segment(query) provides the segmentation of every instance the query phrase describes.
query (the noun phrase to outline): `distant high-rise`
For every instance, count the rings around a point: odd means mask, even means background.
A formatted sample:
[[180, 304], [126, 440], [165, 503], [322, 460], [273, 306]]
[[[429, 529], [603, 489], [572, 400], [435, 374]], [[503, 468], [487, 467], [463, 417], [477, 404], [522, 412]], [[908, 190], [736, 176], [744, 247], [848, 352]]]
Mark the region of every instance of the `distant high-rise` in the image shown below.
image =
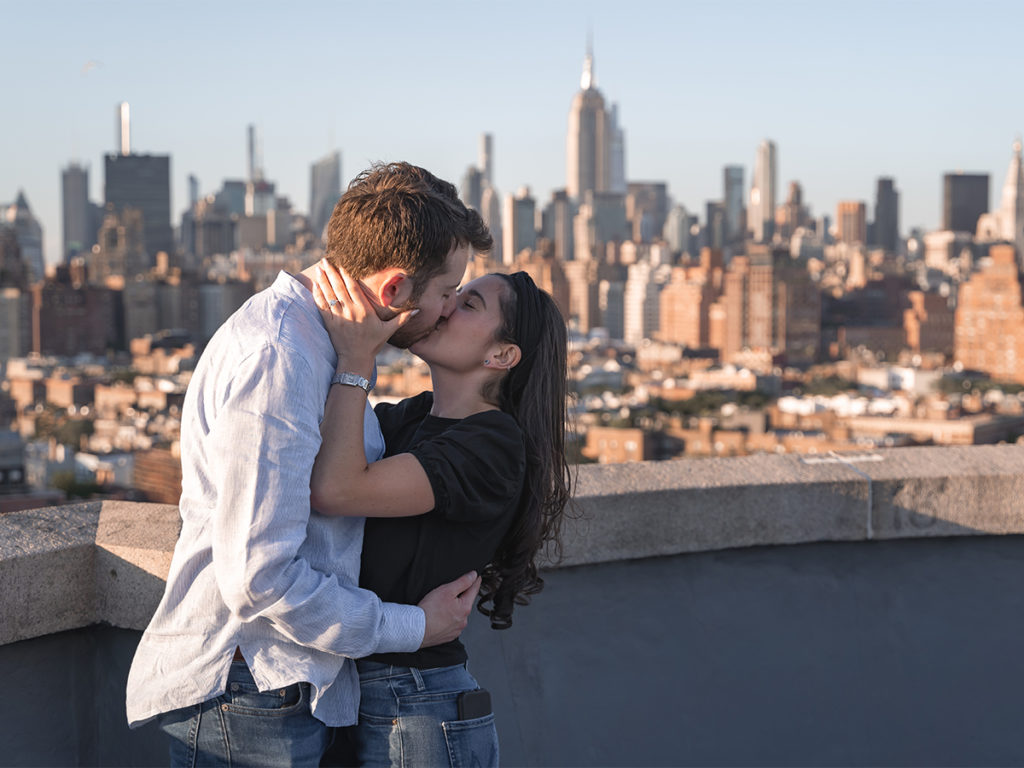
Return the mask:
[[43, 232], [40, 223], [31, 210], [24, 192], [19, 190], [16, 201], [0, 211], [0, 223], [5, 222], [14, 230], [14, 234], [21, 252], [21, 257], [28, 273], [29, 282], [38, 282], [44, 279]]
[[503, 238], [502, 233], [501, 210], [501, 202], [497, 190], [489, 185], [484, 188], [481, 198], [481, 207], [479, 212], [493, 239], [493, 244], [490, 254], [490, 259], [496, 264], [504, 263], [502, 249]]
[[632, 227], [632, 239], [636, 242], [649, 242], [661, 236], [668, 214], [668, 190], [666, 182], [634, 182], [627, 185], [626, 206], [626, 215]]
[[896, 251], [899, 243], [899, 222], [898, 213], [899, 193], [895, 188], [893, 178], [880, 177], [877, 181], [875, 206], [874, 211], [874, 236], [875, 244], [882, 248], [887, 252], [892, 253]]
[[130, 110], [128, 102], [123, 102], [118, 105], [116, 114], [119, 151], [121, 155], [131, 155], [130, 125]]
[[789, 187], [786, 202], [775, 209], [775, 234], [785, 240], [789, 240], [798, 228], [804, 226], [808, 223], [808, 217], [807, 210], [803, 203], [802, 187], [798, 181], [791, 181]]
[[613, 103], [608, 116], [609, 138], [609, 188], [611, 192], [623, 193], [627, 192], [625, 133], [619, 122], [618, 105]]
[[592, 51], [588, 49], [584, 63], [581, 87], [573, 99], [569, 114], [567, 138], [567, 192], [574, 201], [581, 201], [587, 192], [605, 192], [611, 189], [611, 139], [608, 115], [606, 111], [604, 98], [596, 86]]
[[960, 285], [955, 320], [954, 358], [966, 368], [984, 371], [994, 379], [1024, 383], [1024, 307], [1022, 303], [1022, 289], [1014, 247], [1007, 245], [995, 245], [990, 248], [991, 263]]
[[536, 244], [536, 204], [534, 199], [530, 194], [528, 188], [524, 187], [519, 190], [515, 196], [510, 195], [506, 197], [503, 227], [503, 244], [502, 248], [503, 262], [507, 265], [513, 264], [521, 251], [534, 248]]
[[689, 215], [685, 207], [681, 205], [675, 205], [669, 212], [663, 229], [662, 236], [668, 243], [671, 250], [680, 253], [691, 252], [690, 233], [691, 224]]
[[493, 185], [493, 136], [489, 133], [482, 133], [480, 139], [479, 164], [479, 169], [483, 176], [484, 181], [488, 184]]
[[943, 230], [975, 233], [979, 218], [989, 210], [989, 174], [967, 174], [959, 172], [945, 174], [943, 178]]
[[766, 139], [760, 143], [756, 156], [748, 212], [748, 225], [756, 242], [767, 242], [772, 239], [776, 201], [777, 157], [775, 142]]
[[174, 253], [174, 242], [171, 224], [170, 156], [166, 155], [132, 154], [107, 154], [105, 158], [105, 174], [104, 197], [106, 205], [113, 205], [117, 212], [123, 212], [127, 208], [134, 208], [142, 212], [144, 247], [152, 262], [157, 252]]
[[1021, 155], [1022, 147], [1019, 139], [1013, 143], [1013, 153], [1004, 184], [999, 208], [994, 212], [986, 214], [979, 219], [977, 234], [979, 241], [1004, 241], [1016, 245], [1019, 258], [1024, 265], [1024, 172]]
[[1022, 141], [1018, 139], [1013, 144], [1013, 153], [1003, 188], [999, 212], [1003, 239], [1015, 244], [1018, 249], [1018, 258], [1024, 257], [1024, 168], [1022, 168]]
[[339, 151], [334, 151], [311, 165], [310, 226], [314, 235], [319, 238], [322, 234], [331, 216], [335, 205], [342, 193], [341, 184], [341, 155]]
[[639, 262], [628, 267], [628, 274], [623, 293], [623, 306], [624, 314], [622, 338], [628, 343], [638, 345], [645, 339], [653, 338], [659, 334], [660, 326], [660, 298], [661, 288], [654, 270], [649, 263]]
[[95, 242], [98, 227], [94, 226], [92, 207], [88, 199], [88, 168], [72, 163], [62, 171], [63, 243], [62, 257], [66, 261], [78, 253], [90, 249]]
[[725, 237], [727, 242], [733, 242], [743, 239], [744, 209], [744, 170], [743, 166], [730, 165], [723, 168], [723, 198], [725, 218]]
[[726, 216], [724, 204], [720, 201], [706, 201], [706, 207], [705, 226], [703, 231], [704, 239], [703, 246], [712, 249], [722, 249], [725, 242], [725, 224]]
[[867, 240], [866, 205], [863, 201], [840, 201], [837, 206], [837, 241], [851, 244], [858, 243], [865, 245]]
[[131, 149], [128, 103], [123, 103], [118, 107], [120, 152], [105, 155], [104, 203], [121, 213], [127, 208], [133, 208], [141, 212], [143, 219], [143, 236], [144, 246], [152, 263], [157, 252], [175, 253], [171, 218], [170, 157], [166, 155], [132, 154]]
[[262, 172], [261, 163], [258, 158], [259, 152], [255, 125], [249, 124], [247, 127], [247, 173], [246, 180], [250, 182], [262, 178]]
[[153, 265], [154, 261], [151, 254], [147, 256], [144, 237], [144, 216], [139, 209], [130, 206], [118, 211], [109, 205], [106, 215], [97, 235], [97, 247], [86, 255], [89, 271], [89, 282], [96, 284], [107, 284], [111, 278], [130, 278], [147, 273]]
[[710, 276], [705, 269], [697, 268], [687, 269], [677, 266], [672, 271], [670, 280], [662, 290], [660, 298], [660, 337], [663, 341], [680, 344], [693, 349], [706, 348], [709, 344], [709, 328], [710, 308], [715, 299]]
[[483, 173], [477, 166], [469, 166], [466, 171], [463, 177], [460, 188], [460, 197], [465, 205], [474, 209], [480, 212], [482, 195], [485, 183]]
[[27, 289], [29, 282], [29, 276], [27, 266], [22, 258], [21, 248], [13, 227], [5, 223], [0, 218], [0, 289], [11, 288], [22, 290]]
[[[545, 210], [545, 219], [544, 236], [550, 239], [553, 245], [553, 254], [555, 259], [561, 261], [573, 260], [574, 256], [573, 222], [575, 213], [572, 203], [564, 189], [553, 191], [551, 200]], [[566, 305], [566, 316], [569, 310]]]

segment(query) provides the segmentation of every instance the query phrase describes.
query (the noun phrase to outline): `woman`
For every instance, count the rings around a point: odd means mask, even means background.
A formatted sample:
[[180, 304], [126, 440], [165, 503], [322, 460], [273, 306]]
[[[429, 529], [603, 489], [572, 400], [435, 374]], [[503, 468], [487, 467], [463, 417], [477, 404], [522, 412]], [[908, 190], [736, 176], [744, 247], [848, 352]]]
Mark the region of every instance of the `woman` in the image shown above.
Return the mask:
[[[557, 552], [560, 525], [571, 492], [564, 446], [566, 379], [566, 327], [555, 304], [524, 272], [509, 275], [488, 274], [462, 287], [455, 309], [435, 330], [409, 347], [430, 367], [433, 391], [376, 409], [387, 446], [386, 458], [368, 466], [363, 450], [362, 417], [366, 396], [359, 386], [332, 386], [322, 425], [323, 444], [312, 474], [312, 503], [323, 514], [367, 516], [360, 584], [385, 600], [415, 604], [431, 589], [472, 569], [483, 575], [478, 608], [490, 618], [493, 629], [511, 626], [513, 608], [543, 587], [534, 560], [543, 545], [550, 543]], [[458, 640], [411, 654], [384, 654], [360, 660], [361, 700], [356, 748], [363, 765], [498, 764], [497, 734], [487, 698], [467, 670], [465, 648]], [[380, 321], [357, 284], [326, 265], [313, 292], [339, 355], [337, 371], [371, 379], [376, 353], [402, 320]]]

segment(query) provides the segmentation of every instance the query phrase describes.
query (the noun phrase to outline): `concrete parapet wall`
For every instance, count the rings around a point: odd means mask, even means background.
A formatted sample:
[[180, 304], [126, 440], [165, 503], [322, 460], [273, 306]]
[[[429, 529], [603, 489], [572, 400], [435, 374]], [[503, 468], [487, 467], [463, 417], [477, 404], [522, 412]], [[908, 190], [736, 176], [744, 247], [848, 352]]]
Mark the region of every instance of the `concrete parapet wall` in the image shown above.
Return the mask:
[[[562, 567], [716, 550], [833, 541], [1024, 533], [1024, 448], [1017, 445], [887, 449], [867, 454], [835, 456], [761, 456], [579, 467], [577, 493], [578, 516], [565, 523]], [[0, 515], [0, 644], [98, 623], [133, 629], [144, 628], [160, 597], [181, 522], [175, 506], [106, 501]]]
[[[1024, 532], [1024, 447], [890, 449], [853, 458], [768, 456], [579, 468], [579, 518], [566, 524], [563, 566], [547, 570], [545, 591], [516, 613], [513, 628], [496, 633], [475, 613], [464, 636], [475, 677], [492, 692], [505, 765], [1024, 765], [1024, 736], [1016, 722], [1024, 665], [1016, 640], [1024, 630], [1024, 537], [1000, 535]], [[1, 765], [158, 765], [167, 753], [153, 724], [128, 732], [124, 722], [124, 685], [138, 636], [159, 600], [180, 523], [174, 507], [105, 501], [0, 516], [0, 675], [14, 690], [58, 693], [24, 697], [0, 723]]]
[[795, 456], [775, 455], [579, 467], [577, 498], [583, 515], [567, 524], [563, 565], [576, 565], [742, 547], [818, 542], [1024, 532], [1024, 446], [967, 446], [886, 449], [863, 454]]

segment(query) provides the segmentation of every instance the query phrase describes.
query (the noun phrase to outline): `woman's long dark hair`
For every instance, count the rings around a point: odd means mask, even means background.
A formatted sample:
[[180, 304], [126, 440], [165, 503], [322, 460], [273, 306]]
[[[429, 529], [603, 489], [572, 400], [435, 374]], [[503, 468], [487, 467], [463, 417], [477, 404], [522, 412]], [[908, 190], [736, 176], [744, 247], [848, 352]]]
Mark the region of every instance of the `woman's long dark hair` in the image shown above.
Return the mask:
[[541, 591], [544, 583], [538, 572], [535, 559], [545, 545], [554, 560], [561, 555], [560, 529], [566, 507], [571, 501], [571, 478], [565, 450], [567, 379], [567, 333], [565, 321], [550, 295], [538, 288], [525, 271], [500, 276], [507, 284], [501, 300], [502, 321], [496, 340], [517, 344], [521, 351], [520, 361], [484, 396], [515, 418], [523, 434], [526, 448], [526, 469], [519, 511], [490, 564], [484, 569], [478, 609], [490, 618], [492, 628], [503, 629], [511, 625], [514, 606], [528, 604], [529, 596]]

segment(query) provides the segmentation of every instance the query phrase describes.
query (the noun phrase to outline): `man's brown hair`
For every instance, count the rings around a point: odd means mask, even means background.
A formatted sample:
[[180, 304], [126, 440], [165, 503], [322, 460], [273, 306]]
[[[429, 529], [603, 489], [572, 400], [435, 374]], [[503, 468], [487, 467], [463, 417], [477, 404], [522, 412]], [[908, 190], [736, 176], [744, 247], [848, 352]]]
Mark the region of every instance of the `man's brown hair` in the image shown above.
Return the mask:
[[390, 267], [398, 267], [406, 271], [413, 284], [413, 302], [419, 297], [431, 278], [444, 271], [447, 256], [454, 247], [467, 244], [478, 252], [486, 252], [492, 247], [492, 237], [477, 211], [467, 207], [459, 198], [455, 187], [424, 169], [405, 162], [374, 165], [357, 176], [336, 204], [327, 227], [327, 259], [357, 280]]

